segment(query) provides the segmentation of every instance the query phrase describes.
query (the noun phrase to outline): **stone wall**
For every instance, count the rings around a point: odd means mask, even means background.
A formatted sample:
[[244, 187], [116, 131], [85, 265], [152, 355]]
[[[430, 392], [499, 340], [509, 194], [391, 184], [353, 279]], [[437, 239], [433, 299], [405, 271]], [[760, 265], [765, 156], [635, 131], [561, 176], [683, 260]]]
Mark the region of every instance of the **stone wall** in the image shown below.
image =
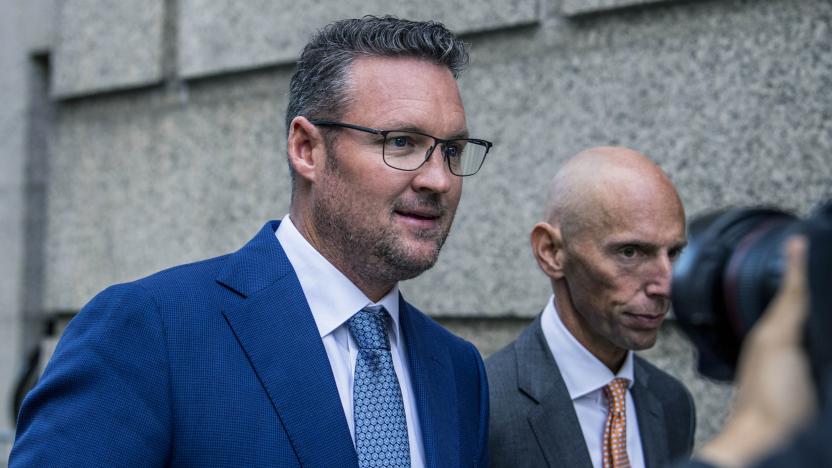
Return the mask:
[[[562, 161], [582, 148], [597, 145], [626, 145], [645, 152], [664, 168], [676, 184], [690, 216], [727, 205], [769, 203], [804, 213], [817, 201], [832, 196], [831, 50], [832, 4], [825, 0], [718, 1], [566, 0], [493, 0], [392, 2], [343, 0], [318, 2], [198, 0], [63, 0], [55, 5], [56, 32], [48, 50], [51, 61], [49, 174], [44, 205], [43, 251], [12, 262], [43, 264], [39, 310], [43, 315], [78, 310], [93, 294], [112, 283], [133, 279], [165, 267], [235, 250], [268, 220], [285, 214], [289, 200], [283, 120], [292, 61], [313, 31], [332, 19], [373, 13], [443, 21], [471, 44], [471, 65], [460, 81], [472, 133], [496, 142], [482, 171], [468, 180], [453, 231], [436, 268], [402, 286], [407, 297], [489, 354], [511, 340], [543, 306], [549, 294], [547, 282], [531, 259], [528, 232], [540, 218], [546, 183]], [[698, 441], [720, 426], [731, 388], [704, 381], [695, 375], [691, 347], [671, 323], [666, 325], [658, 347], [644, 354], [691, 385], [700, 408]], [[19, 304], [9, 302], [15, 326], [27, 330]]]
[[13, 397], [14, 383], [21, 372], [25, 356], [38, 343], [42, 308], [44, 267], [45, 205], [47, 178], [47, 160], [52, 103], [48, 97], [46, 54], [52, 42], [54, 1], [50, 0], [34, 0], [26, 2], [0, 0], [0, 110], [0, 221], [0, 295], [0, 467], [5, 464], [5, 455], [10, 446], [13, 434], [11, 401]]

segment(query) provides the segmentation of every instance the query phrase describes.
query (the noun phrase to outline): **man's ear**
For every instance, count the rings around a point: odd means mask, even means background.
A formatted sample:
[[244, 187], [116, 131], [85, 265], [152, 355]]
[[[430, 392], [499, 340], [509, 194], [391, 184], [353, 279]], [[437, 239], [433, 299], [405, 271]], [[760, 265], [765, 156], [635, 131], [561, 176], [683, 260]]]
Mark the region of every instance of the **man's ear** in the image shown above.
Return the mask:
[[289, 163], [299, 177], [313, 182], [318, 172], [322, 170], [326, 157], [326, 149], [323, 137], [318, 127], [310, 123], [305, 116], [297, 116], [291, 121], [287, 141], [287, 150]]
[[530, 238], [533, 254], [541, 270], [548, 276], [553, 279], [561, 279], [564, 275], [564, 263], [566, 255], [563, 244], [560, 229], [545, 222], [539, 222], [532, 229]]

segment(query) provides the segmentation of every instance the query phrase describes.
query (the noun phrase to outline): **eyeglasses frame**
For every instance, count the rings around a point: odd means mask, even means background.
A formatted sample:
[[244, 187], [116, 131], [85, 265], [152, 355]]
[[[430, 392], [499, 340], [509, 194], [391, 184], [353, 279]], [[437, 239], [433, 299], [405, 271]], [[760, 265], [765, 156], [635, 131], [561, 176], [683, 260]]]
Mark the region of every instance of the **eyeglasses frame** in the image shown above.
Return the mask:
[[430, 146], [421, 164], [413, 169], [403, 169], [390, 165], [383, 156], [382, 160], [387, 166], [397, 170], [412, 172], [420, 169], [428, 160], [438, 145], [445, 145], [452, 142], [463, 141], [483, 146], [485, 147], [485, 152], [477, 170], [470, 174], [461, 175], [456, 173], [451, 166], [450, 160], [443, 153], [442, 156], [446, 162], [451, 173], [456, 176], [461, 177], [466, 177], [474, 175], [480, 170], [493, 143], [487, 140], [471, 138], [465, 138], [443, 139], [421, 132], [409, 130], [382, 130], [338, 121], [323, 119], [308, 119], [311, 124], [317, 126], [330, 126], [346, 128], [378, 135], [387, 140], [387, 134], [399, 132], [416, 134], [430, 138], [434, 140], [434, 144]]

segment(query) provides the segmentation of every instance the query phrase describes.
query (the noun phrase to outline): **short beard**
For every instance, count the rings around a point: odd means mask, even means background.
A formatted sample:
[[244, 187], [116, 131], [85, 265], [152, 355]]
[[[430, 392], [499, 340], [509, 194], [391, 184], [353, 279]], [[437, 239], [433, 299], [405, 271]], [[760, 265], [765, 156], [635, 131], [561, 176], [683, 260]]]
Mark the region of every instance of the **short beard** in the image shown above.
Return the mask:
[[[421, 230], [415, 232], [416, 236], [423, 239], [431, 240], [435, 242], [434, 248], [430, 255], [421, 258], [413, 256], [406, 247], [395, 242], [395, 233], [384, 233], [373, 246], [371, 258], [387, 266], [382, 269], [396, 276], [387, 278], [400, 281], [414, 278], [432, 267], [436, 262], [450, 230], [451, 222], [445, 227], [434, 230]], [[421, 196], [413, 202], [405, 204], [410, 208], [414, 207], [433, 209], [440, 213], [440, 219], [444, 219], [447, 215], [447, 208], [442, 205], [438, 194], [434, 193], [429, 195]], [[405, 206], [404, 202], [397, 201], [392, 210], [396, 211]]]
[[[325, 171], [331, 178], [327, 182], [332, 190], [324, 197], [314, 197], [312, 204], [312, 218], [319, 236], [329, 245], [321, 246], [335, 266], [356, 277], [372, 281], [393, 283], [414, 278], [433, 266], [446, 239], [452, 223], [452, 217], [446, 225], [438, 229], [415, 232], [418, 238], [435, 240], [435, 248], [427, 255], [417, 255], [405, 245], [397, 241], [397, 234], [386, 227], [379, 226], [375, 227], [362, 226], [352, 214], [361, 209], [350, 203], [344, 193], [344, 182], [337, 163], [338, 156], [328, 144], [327, 164]], [[430, 193], [409, 201], [397, 200], [388, 216], [395, 216], [393, 212], [402, 207], [417, 207], [433, 209], [440, 213], [440, 219], [446, 219], [448, 210], [437, 193]]]
[[435, 247], [430, 255], [416, 256], [405, 246], [396, 241], [397, 234], [384, 228], [366, 229], [358, 226], [345, 216], [336, 207], [339, 202], [318, 200], [313, 205], [312, 217], [318, 231], [333, 248], [325, 249], [338, 257], [340, 266], [358, 277], [376, 281], [393, 283], [414, 278], [433, 266], [446, 239], [450, 226], [439, 233], [429, 231], [417, 232], [417, 236], [435, 240]]

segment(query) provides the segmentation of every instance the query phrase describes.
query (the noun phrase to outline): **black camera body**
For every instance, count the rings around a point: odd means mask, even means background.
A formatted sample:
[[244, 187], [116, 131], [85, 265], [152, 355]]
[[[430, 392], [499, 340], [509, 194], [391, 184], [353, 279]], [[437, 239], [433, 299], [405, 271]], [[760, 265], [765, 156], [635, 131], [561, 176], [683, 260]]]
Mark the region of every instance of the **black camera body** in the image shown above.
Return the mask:
[[743, 340], [778, 290], [785, 268], [784, 243], [793, 234], [802, 233], [809, 239], [808, 274], [810, 298], [810, 311], [806, 326], [805, 343], [817, 387], [826, 389], [832, 363], [832, 199], [823, 204], [803, 221], [784, 211], [768, 208], [734, 208], [708, 214], [691, 221], [688, 232], [689, 245], [675, 263], [672, 284], [673, 310], [680, 326], [692, 340], [699, 352], [699, 370], [703, 375], [720, 380], [732, 380], [736, 371], [737, 360]]

